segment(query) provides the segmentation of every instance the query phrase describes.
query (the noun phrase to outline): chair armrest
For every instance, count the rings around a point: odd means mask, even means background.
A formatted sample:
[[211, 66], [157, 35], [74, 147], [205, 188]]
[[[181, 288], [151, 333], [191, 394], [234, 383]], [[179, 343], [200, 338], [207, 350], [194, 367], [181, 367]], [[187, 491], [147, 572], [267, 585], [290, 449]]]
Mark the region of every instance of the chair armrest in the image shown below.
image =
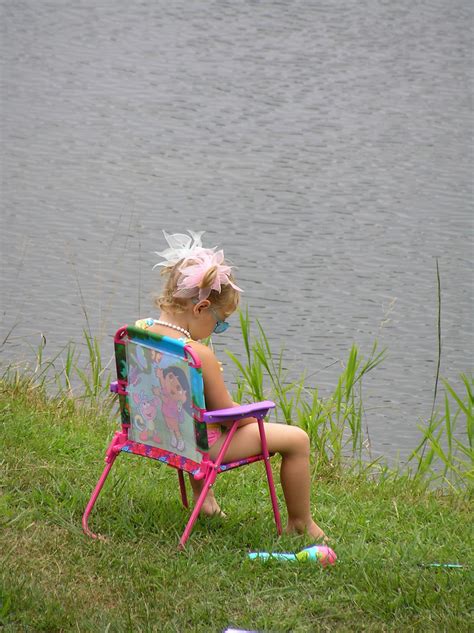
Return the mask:
[[205, 412], [203, 416], [203, 421], [206, 423], [217, 423], [235, 421], [248, 417], [254, 417], [261, 419], [265, 417], [270, 409], [275, 408], [275, 403], [271, 401], [263, 401], [246, 405], [240, 405], [230, 408]]

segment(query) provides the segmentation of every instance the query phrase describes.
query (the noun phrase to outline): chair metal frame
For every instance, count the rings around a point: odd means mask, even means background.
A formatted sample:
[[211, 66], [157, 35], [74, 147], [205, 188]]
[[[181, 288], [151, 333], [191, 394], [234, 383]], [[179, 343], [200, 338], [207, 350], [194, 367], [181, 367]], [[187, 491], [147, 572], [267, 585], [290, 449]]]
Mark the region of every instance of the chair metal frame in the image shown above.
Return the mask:
[[[193, 414], [196, 436], [201, 436], [201, 445], [196, 444], [197, 451], [202, 457], [199, 463], [174, 452], [129, 439], [129, 431], [131, 426], [128, 384], [128, 368], [126, 347], [129, 341], [159, 350], [172, 351], [181, 350], [182, 358], [196, 371], [199, 378], [201, 372], [201, 361], [193, 348], [183, 340], [158, 335], [134, 326], [124, 326], [117, 331], [114, 338], [117, 373], [117, 381], [111, 384], [111, 391], [118, 394], [121, 414], [121, 430], [116, 432], [106, 451], [104, 468], [82, 516], [82, 525], [84, 533], [94, 539], [99, 537], [89, 527], [88, 522], [89, 516], [117, 457], [122, 452], [131, 453], [151, 458], [162, 462], [177, 469], [181, 499], [185, 508], [189, 507], [183, 472], [189, 472], [195, 479], [204, 481], [202, 491], [192, 511], [179, 542], [179, 548], [183, 549], [192, 531], [210, 487], [214, 484], [218, 475], [232, 469], [259, 461], [264, 462], [274, 517], [278, 534], [282, 532], [281, 521], [275, 489], [265, 431], [264, 419], [275, 404], [269, 400], [220, 410], [208, 411], [202, 406], [196, 406], [196, 402], [204, 403], [202, 380], [194, 381], [191, 387], [193, 394]], [[239, 420], [249, 417], [256, 417], [261, 441], [261, 454], [233, 462], [225, 462], [225, 454], [238, 427]], [[231, 424], [218, 455], [214, 460], [210, 458], [208, 451], [206, 424]], [[201, 388], [201, 393], [194, 393]]]

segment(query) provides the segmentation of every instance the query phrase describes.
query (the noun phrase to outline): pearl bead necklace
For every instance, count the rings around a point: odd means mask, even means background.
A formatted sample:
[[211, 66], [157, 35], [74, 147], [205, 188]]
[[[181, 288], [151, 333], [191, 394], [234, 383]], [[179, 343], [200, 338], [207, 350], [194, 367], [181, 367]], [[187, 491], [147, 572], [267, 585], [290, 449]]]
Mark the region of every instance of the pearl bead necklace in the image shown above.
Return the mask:
[[159, 320], [154, 320], [154, 324], [160, 325], [173, 329], [182, 333], [186, 335], [187, 338], [191, 339], [191, 335], [190, 332], [183, 328], [174, 324], [165, 321]]

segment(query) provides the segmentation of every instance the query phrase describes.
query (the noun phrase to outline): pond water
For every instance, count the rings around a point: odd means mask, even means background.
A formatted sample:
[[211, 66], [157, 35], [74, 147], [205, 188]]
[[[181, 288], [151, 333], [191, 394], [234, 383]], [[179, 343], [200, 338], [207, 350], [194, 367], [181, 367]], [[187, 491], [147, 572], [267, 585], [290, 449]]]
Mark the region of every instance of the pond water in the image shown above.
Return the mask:
[[[206, 230], [205, 245], [221, 245], [233, 264], [252, 318], [259, 318], [276, 352], [284, 345], [289, 378], [305, 370], [313, 374], [308, 382], [327, 394], [335, 387], [341, 366], [354, 342], [367, 356], [375, 339], [388, 350], [387, 360], [368, 377], [365, 387], [366, 418], [375, 454], [407, 456], [419, 436], [416, 424], [430, 416], [438, 351], [436, 257], [440, 267], [442, 298], [442, 375], [459, 385], [458, 373], [472, 369], [473, 346], [472, 205], [472, 3], [466, 0], [326, 2], [206, 2], [179, 0], [22, 2], [2, 5], [3, 106], [2, 111], [1, 340], [10, 335], [1, 350], [1, 363], [31, 357], [43, 332], [50, 356], [70, 341], [82, 342], [86, 316], [107, 357], [112, 351], [111, 335], [121, 324], [152, 314], [153, 295], [160, 283], [154, 252], [165, 247], [161, 231]], [[243, 353], [236, 326], [215, 344], [222, 358], [227, 348]]]

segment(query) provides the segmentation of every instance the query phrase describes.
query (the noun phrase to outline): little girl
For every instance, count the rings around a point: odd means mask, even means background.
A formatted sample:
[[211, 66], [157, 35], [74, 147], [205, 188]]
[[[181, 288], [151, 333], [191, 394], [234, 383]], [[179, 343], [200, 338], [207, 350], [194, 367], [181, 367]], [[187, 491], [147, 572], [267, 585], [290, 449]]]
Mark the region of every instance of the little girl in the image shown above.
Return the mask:
[[[230, 325], [226, 320], [238, 307], [241, 289], [235, 284], [230, 267], [225, 263], [223, 251], [203, 248], [201, 241], [202, 232], [196, 233], [189, 231], [191, 237], [180, 234], [169, 235], [163, 232], [170, 248], [157, 254], [165, 259], [156, 266], [164, 266], [162, 273], [167, 278], [161, 296], [155, 301], [161, 312], [158, 320], [148, 319], [138, 321], [137, 325], [166, 336], [180, 338], [185, 335], [201, 360], [204, 385], [204, 392], [207, 410], [223, 409], [236, 406], [225, 386], [221, 366], [211, 349], [199, 341], [208, 337], [213, 333], [223, 333]], [[288, 512], [287, 533], [307, 534], [316, 540], [325, 539], [325, 534], [312, 519], [310, 507], [310, 445], [308, 435], [301, 427], [275, 423], [265, 423], [265, 430], [270, 453], [280, 453], [282, 457], [280, 477]], [[261, 443], [256, 419], [250, 418], [240, 421], [225, 457], [226, 461], [233, 461], [252, 456], [261, 452]], [[226, 426], [214, 425], [208, 431], [210, 457], [215, 459], [225, 438]], [[202, 509], [205, 514], [222, 514], [211, 488]], [[202, 481], [196, 481], [191, 475], [190, 479], [196, 501], [202, 488]]]

